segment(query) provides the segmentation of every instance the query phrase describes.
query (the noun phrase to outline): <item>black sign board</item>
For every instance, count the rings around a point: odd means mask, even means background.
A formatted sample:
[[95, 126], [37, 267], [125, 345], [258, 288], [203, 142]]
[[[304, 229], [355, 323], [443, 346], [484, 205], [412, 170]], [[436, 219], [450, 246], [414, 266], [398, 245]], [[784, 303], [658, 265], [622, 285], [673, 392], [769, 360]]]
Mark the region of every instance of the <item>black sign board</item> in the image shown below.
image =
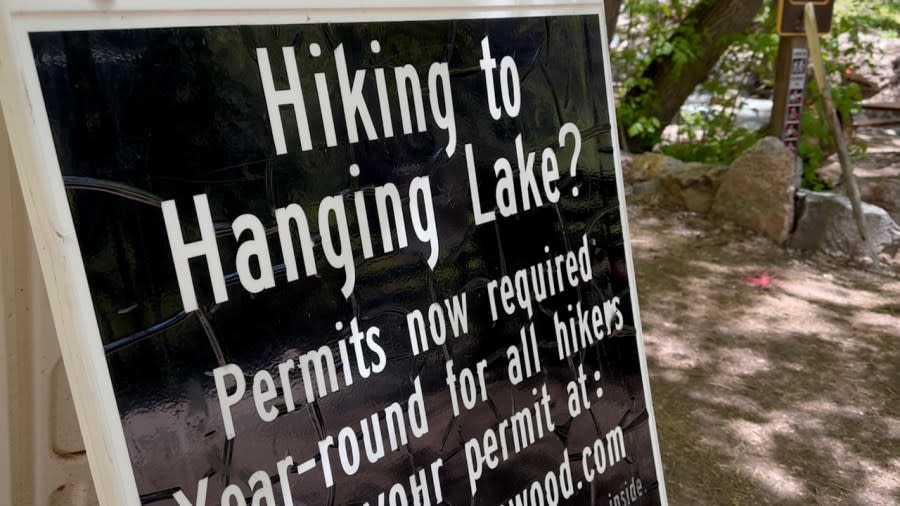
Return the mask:
[[805, 4], [810, 3], [814, 5], [818, 29], [819, 34], [830, 33], [832, 25], [834, 2], [833, 0], [778, 0], [777, 30], [779, 35], [786, 36], [801, 36], [805, 35], [804, 23], [804, 12]]
[[272, 23], [27, 31], [33, 74], [68, 200], [97, 330], [107, 365], [96, 377], [111, 384], [130, 469], [94, 478], [102, 497], [106, 480], [132, 480], [134, 493], [116, 504], [243, 505], [342, 504], [666, 504], [637, 311], [602, 22], [596, 14], [519, 17], [281, 24]]

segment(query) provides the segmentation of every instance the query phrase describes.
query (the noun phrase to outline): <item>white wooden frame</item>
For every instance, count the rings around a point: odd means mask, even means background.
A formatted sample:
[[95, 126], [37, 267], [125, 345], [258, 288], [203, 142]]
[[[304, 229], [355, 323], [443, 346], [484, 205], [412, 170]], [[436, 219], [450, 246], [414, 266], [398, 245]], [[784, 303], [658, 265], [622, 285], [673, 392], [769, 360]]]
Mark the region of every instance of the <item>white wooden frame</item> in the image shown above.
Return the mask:
[[[138, 493], [91, 300], [82, 259], [73, 224], [28, 37], [30, 31], [232, 25], [446, 19], [598, 14], [603, 37], [605, 64], [609, 68], [603, 1], [543, 0], [391, 0], [376, 2], [357, 0], [190, 0], [187, 8], [185, 0], [0, 0], [0, 98], [31, 227], [34, 235], [60, 345], [99, 501], [108, 506], [139, 506]], [[667, 504], [639, 314], [619, 152], [614, 155], [632, 301], [656, 470], [663, 504]], [[612, 133], [614, 144], [618, 145], [611, 80], [607, 71], [607, 93], [613, 124]]]

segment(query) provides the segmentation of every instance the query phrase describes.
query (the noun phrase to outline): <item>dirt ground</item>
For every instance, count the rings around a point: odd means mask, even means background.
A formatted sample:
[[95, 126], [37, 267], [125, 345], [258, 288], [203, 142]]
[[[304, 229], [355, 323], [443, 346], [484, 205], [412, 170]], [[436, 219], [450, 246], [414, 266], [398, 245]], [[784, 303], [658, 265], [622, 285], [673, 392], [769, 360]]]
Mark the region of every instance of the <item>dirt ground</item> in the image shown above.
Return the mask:
[[896, 263], [877, 274], [861, 263], [787, 250], [734, 226], [632, 197], [628, 203], [639, 299], [667, 488], [671, 504], [886, 505], [900, 503], [900, 272]]
[[[631, 196], [627, 199], [641, 313], [667, 490], [672, 505], [900, 505], [900, 258], [894, 257], [879, 274], [863, 263], [789, 250], [728, 224]], [[859, 178], [900, 177], [900, 125], [857, 130], [856, 138], [868, 145], [868, 153], [853, 160]], [[877, 40], [885, 62], [881, 74], [870, 77], [884, 88], [872, 101], [900, 100], [900, 41]], [[834, 156], [821, 171], [838, 182], [839, 164]]]

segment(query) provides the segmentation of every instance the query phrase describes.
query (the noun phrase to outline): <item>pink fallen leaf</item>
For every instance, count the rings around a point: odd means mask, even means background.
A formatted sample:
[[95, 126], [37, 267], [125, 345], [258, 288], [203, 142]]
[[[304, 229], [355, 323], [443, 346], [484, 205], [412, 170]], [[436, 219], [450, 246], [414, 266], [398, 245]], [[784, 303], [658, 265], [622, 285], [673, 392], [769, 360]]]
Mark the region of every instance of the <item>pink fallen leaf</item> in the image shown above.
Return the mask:
[[755, 276], [746, 276], [745, 280], [752, 286], [762, 290], [767, 289], [774, 285], [775, 278], [766, 271], [763, 272]]

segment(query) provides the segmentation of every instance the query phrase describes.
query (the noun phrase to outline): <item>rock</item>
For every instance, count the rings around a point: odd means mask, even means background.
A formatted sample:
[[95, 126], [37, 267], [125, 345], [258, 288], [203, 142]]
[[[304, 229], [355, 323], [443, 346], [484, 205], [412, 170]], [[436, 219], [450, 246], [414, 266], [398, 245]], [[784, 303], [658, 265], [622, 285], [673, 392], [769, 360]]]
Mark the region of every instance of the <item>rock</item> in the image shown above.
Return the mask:
[[815, 171], [817, 176], [823, 181], [829, 185], [828, 188], [834, 188], [840, 185], [842, 181], [842, 170], [836, 155], [832, 155]]
[[623, 164], [624, 180], [626, 184], [632, 184], [641, 181], [654, 181], [658, 179], [660, 175], [668, 170], [672, 167], [682, 165], [682, 162], [674, 158], [664, 155], [656, 153], [643, 153], [645, 154], [635, 155], [627, 165]]
[[865, 202], [883, 208], [892, 217], [894, 221], [900, 223], [900, 178], [894, 177], [886, 178], [873, 178], [859, 179], [858, 184], [860, 189], [861, 199]]
[[779, 140], [773, 137], [766, 137], [742, 154], [726, 171], [714, 200], [711, 210], [713, 214], [729, 220], [781, 243], [787, 239], [794, 221], [794, 194], [796, 187], [795, 161], [794, 156]]
[[726, 168], [722, 166], [697, 163], [684, 163], [674, 158], [659, 153], [647, 153], [633, 156], [625, 169], [625, 182], [632, 188], [633, 194], [641, 197], [661, 193], [669, 200], [691, 211], [704, 213], [709, 211]]
[[[833, 256], [858, 257], [868, 255], [859, 233], [853, 215], [851, 202], [845, 195], [832, 192], [814, 192], [802, 190], [798, 192], [798, 222], [788, 242], [789, 247], [808, 250], [818, 250]], [[886, 253], [891, 256], [895, 255], [900, 248], [900, 227], [883, 208], [864, 203], [863, 208], [866, 230], [877, 254]]]
[[644, 197], [656, 195], [660, 192], [661, 184], [657, 179], [652, 181], [638, 181], [633, 183], [632, 188], [633, 193], [635, 196]]
[[689, 163], [681, 165], [670, 164], [659, 177], [663, 187], [671, 200], [691, 211], [705, 213], [711, 209], [714, 198], [721, 183], [722, 178], [727, 168], [719, 165], [696, 163]]

